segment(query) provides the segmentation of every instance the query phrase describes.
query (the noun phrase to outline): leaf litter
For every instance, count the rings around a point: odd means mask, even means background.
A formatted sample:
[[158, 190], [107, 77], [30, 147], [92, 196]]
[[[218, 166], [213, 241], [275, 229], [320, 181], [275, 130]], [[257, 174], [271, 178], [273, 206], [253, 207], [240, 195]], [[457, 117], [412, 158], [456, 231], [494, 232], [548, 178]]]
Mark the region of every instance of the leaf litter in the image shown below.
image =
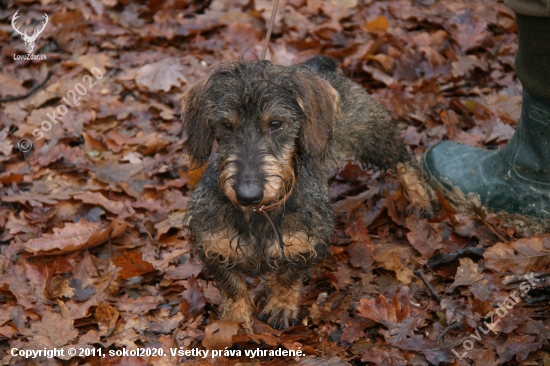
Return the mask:
[[[331, 198], [335, 201], [336, 225], [328, 256], [311, 268], [303, 290], [299, 325], [280, 332], [255, 319], [254, 334], [243, 333], [238, 324], [217, 319], [220, 293], [189, 250], [187, 233], [182, 228], [186, 205], [201, 176], [183, 150], [179, 106], [181, 94], [215, 65], [240, 58], [253, 59], [259, 54], [271, 10], [271, 1], [188, 1], [54, 0], [20, 3], [17, 8], [29, 19], [39, 19], [45, 11], [52, 20], [36, 43], [37, 53], [47, 53], [47, 62], [13, 61], [12, 55], [24, 53], [24, 44], [7, 25], [0, 32], [4, 46], [0, 63], [0, 211], [0, 339], [4, 364], [21, 365], [31, 362], [5, 350], [81, 347], [107, 350], [162, 348], [167, 356], [84, 356], [34, 359], [35, 364], [66, 365], [137, 365], [190, 363], [200, 365], [280, 365], [415, 365], [462, 364], [549, 365], [550, 322], [548, 318], [548, 290], [549, 235], [525, 237], [504, 228], [498, 217], [457, 214], [441, 196], [441, 209], [433, 221], [405, 216], [407, 200], [391, 175], [349, 163], [335, 171], [329, 183]], [[281, 0], [267, 58], [288, 66], [322, 52], [339, 60], [345, 74], [368, 89], [403, 128], [403, 139], [417, 159], [435, 143], [447, 139], [492, 149], [506, 145], [518, 121], [522, 89], [512, 68], [518, 41], [513, 13], [500, 1], [475, 2], [426, 0], [359, 1]], [[462, 342], [482, 324], [486, 315], [522, 287], [525, 273], [535, 273], [536, 287], [494, 326], [495, 333], [483, 335], [461, 361]], [[91, 83], [75, 105], [38, 140], [33, 134], [66, 97], [95, 67], [102, 76]], [[211, 358], [171, 355], [171, 350], [226, 349], [234, 356]], [[244, 351], [299, 350], [304, 356], [245, 357]], [[260, 309], [267, 299], [263, 281], [249, 278], [253, 297]], [[22, 100], [9, 100], [40, 84], [51, 70], [53, 75], [39, 91]], [[31, 139], [34, 150], [24, 153], [16, 147], [21, 138]], [[1, 8], [0, 16], [7, 24], [16, 7]], [[431, 290], [413, 273], [424, 268]]]

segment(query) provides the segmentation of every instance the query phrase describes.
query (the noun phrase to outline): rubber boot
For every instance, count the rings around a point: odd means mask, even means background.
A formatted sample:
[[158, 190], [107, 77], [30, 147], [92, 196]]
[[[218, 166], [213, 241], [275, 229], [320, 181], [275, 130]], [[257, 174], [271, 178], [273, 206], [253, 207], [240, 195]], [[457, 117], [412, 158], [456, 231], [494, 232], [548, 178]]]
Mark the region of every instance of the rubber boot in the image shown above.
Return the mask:
[[515, 63], [516, 73], [524, 88], [521, 118], [515, 134], [505, 147], [497, 151], [489, 151], [447, 141], [439, 144], [428, 150], [423, 159], [423, 169], [431, 184], [450, 200], [459, 211], [467, 211], [477, 207], [500, 214], [507, 225], [516, 227], [517, 231], [525, 235], [540, 232], [550, 231], [550, 24], [550, 18], [537, 17], [516, 14], [518, 29], [518, 52]]
[[481, 207], [488, 211], [500, 213], [511, 221], [520, 221], [522, 226], [527, 225], [527, 233], [545, 231], [549, 226], [546, 220], [550, 220], [550, 101], [538, 98], [524, 90], [521, 117], [515, 134], [504, 148], [494, 151], [480, 149], [447, 141], [441, 142], [428, 150], [423, 159], [423, 169], [431, 184], [445, 196], [461, 211], [471, 210], [475, 207]]

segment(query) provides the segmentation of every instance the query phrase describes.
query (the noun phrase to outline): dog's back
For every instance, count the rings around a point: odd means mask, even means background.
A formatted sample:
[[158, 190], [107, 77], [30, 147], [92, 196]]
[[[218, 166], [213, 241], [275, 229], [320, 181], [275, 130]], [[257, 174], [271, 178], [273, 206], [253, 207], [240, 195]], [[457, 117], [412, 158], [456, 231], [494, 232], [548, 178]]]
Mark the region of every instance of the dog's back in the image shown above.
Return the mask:
[[399, 137], [399, 130], [397, 125], [383, 108], [367, 93], [363, 87], [344, 76], [336, 60], [326, 56], [316, 56], [302, 64], [324, 79], [328, 81], [338, 93], [340, 97], [341, 118], [337, 120], [333, 130], [331, 156], [335, 162], [358, 159], [366, 164], [372, 164], [383, 169], [395, 168], [397, 163], [409, 161], [409, 156]]

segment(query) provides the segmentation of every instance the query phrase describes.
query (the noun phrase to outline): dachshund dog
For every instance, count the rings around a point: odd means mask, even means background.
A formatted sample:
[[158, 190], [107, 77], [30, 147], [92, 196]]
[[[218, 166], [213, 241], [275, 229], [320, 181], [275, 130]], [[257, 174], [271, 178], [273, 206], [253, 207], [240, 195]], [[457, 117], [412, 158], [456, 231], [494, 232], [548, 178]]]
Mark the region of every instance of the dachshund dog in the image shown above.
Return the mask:
[[302, 279], [310, 265], [322, 256], [328, 246], [333, 227], [333, 211], [328, 195], [328, 173], [340, 161], [355, 160], [384, 169], [392, 169], [400, 179], [410, 203], [409, 213], [427, 216], [433, 215], [433, 191], [424, 183], [420, 172], [408, 153], [399, 135], [399, 130], [386, 111], [360, 86], [343, 75], [336, 61], [326, 56], [317, 56], [304, 63], [291, 66], [279, 66], [266, 61], [236, 61], [215, 68], [208, 77], [191, 86], [183, 96], [182, 115], [187, 138], [186, 147], [194, 166], [208, 164], [199, 186], [194, 192], [188, 206], [186, 224], [189, 228], [192, 247], [205, 267], [211, 272], [222, 295], [220, 318], [241, 322], [245, 331], [251, 332], [254, 307], [242, 274], [259, 275], [266, 277], [269, 296], [259, 317], [275, 328], [284, 329], [298, 322]]

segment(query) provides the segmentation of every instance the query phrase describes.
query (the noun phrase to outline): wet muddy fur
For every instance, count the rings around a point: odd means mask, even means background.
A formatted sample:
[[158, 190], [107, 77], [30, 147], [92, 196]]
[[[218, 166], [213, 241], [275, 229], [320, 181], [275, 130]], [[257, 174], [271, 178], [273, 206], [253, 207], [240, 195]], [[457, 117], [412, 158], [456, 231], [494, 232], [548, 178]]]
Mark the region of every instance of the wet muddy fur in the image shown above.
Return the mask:
[[[205, 173], [189, 204], [186, 222], [190, 230], [192, 246], [202, 262], [212, 274], [222, 294], [220, 317], [240, 322], [245, 330], [251, 331], [254, 308], [242, 273], [266, 276], [270, 296], [259, 316], [275, 328], [285, 328], [297, 322], [302, 281], [308, 267], [325, 252], [333, 227], [333, 216], [327, 182], [329, 169], [340, 161], [355, 160], [384, 169], [393, 169], [401, 180], [411, 204], [408, 210], [416, 214], [433, 215], [432, 192], [424, 183], [400, 138], [398, 128], [388, 115], [361, 86], [343, 76], [335, 60], [322, 56], [318, 56], [302, 64], [287, 67], [274, 65], [267, 61], [237, 61], [217, 67], [209, 76], [191, 87], [183, 96], [182, 113], [187, 139], [187, 149], [196, 167], [208, 162]], [[284, 250], [283, 254], [278, 236], [282, 239]], [[262, 209], [269, 217], [259, 214]]]

